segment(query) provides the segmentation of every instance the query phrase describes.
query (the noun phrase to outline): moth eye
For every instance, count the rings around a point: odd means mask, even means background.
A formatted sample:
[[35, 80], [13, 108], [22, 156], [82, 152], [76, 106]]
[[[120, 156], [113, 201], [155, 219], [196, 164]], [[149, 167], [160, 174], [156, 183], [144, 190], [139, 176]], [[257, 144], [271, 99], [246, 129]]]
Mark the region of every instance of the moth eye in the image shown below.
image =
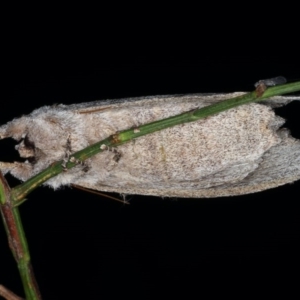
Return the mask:
[[28, 157], [28, 162], [32, 164], [34, 164], [36, 162], [36, 158], [34, 157]]
[[24, 143], [26, 147], [31, 149], [35, 149], [35, 146], [33, 142], [29, 140], [28, 136], [26, 135], [24, 139]]
[[31, 141], [30, 140], [27, 135], [21, 140], [21, 141], [17, 146], [16, 144], [15, 149], [19, 152], [20, 156], [20, 157], [25, 158], [34, 158], [35, 152], [35, 146], [33, 142]]

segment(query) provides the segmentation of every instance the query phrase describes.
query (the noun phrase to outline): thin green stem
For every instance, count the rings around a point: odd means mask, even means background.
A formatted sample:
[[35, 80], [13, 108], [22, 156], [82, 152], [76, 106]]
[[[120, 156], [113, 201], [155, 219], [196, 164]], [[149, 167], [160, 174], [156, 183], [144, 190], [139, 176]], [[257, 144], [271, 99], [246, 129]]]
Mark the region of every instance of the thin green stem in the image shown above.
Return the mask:
[[9, 245], [15, 259], [17, 263], [22, 282], [26, 297], [26, 299], [31, 300], [40, 300], [41, 296], [37, 285], [31, 265], [30, 259], [30, 255], [26, 238], [21, 220], [19, 211], [18, 207], [14, 207], [14, 206], [11, 200], [11, 192], [5, 179], [0, 172], [0, 208], [2, 217], [8, 238]]
[[[72, 155], [76, 160], [83, 161], [104, 150], [103, 149], [102, 145], [106, 145], [108, 147], [116, 147], [138, 137], [142, 136], [170, 127], [184, 123], [191, 122], [204, 118], [240, 105], [261, 101], [274, 96], [300, 91], [300, 81], [288, 84], [280, 85], [268, 88], [261, 93], [258, 93], [258, 90], [208, 106], [165, 119], [146, 124], [139, 127], [138, 130], [134, 129], [129, 129], [115, 134], [82, 150], [77, 152]], [[49, 179], [57, 175], [63, 171], [64, 167], [62, 167], [63, 162], [59, 161], [25, 182], [16, 187], [12, 191], [12, 198], [16, 206], [26, 197], [26, 195]], [[73, 167], [78, 163], [69, 161], [66, 166], [68, 169]]]
[[[37, 175], [33, 177], [24, 183], [10, 190], [4, 178], [0, 172], [0, 206], [1, 212], [8, 238], [10, 247], [17, 262], [27, 300], [39, 300], [41, 297], [34, 277], [30, 262], [30, 255], [18, 208], [16, 206], [23, 202], [27, 194], [47, 180], [62, 172], [65, 168], [62, 161], [52, 165]], [[300, 91], [300, 82], [277, 86], [261, 90], [257, 89], [253, 92], [221, 102], [196, 110], [184, 113], [180, 115], [140, 126], [138, 130], [134, 129], [129, 129], [113, 135], [78, 152], [72, 155], [74, 162], [69, 161], [66, 166], [67, 169], [74, 167], [79, 161], [83, 161], [98, 153], [103, 151], [106, 147], [116, 147], [138, 137], [146, 135], [169, 127], [188, 122], [192, 122], [229, 109], [240, 105], [263, 100], [275, 96], [293, 92]]]

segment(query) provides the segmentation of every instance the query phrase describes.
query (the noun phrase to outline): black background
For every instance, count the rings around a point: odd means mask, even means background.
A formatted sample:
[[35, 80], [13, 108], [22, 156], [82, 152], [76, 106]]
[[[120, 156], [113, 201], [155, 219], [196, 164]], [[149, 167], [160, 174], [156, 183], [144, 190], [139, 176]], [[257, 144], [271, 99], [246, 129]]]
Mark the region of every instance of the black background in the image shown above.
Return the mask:
[[[44, 299], [110, 299], [118, 295], [124, 297], [138, 294], [142, 300], [148, 296], [167, 295], [172, 298], [179, 290], [188, 291], [194, 289], [196, 297], [206, 292], [232, 295], [242, 288], [243, 294], [275, 292], [293, 290], [298, 283], [292, 272], [299, 272], [300, 204], [299, 200], [300, 182], [259, 193], [237, 197], [210, 199], [166, 199], [128, 195], [130, 205], [126, 206], [103, 197], [75, 189], [65, 188], [55, 192], [47, 187], [41, 187], [28, 196], [28, 200], [20, 208], [31, 252], [33, 266]], [[1, 125], [43, 105], [80, 103], [95, 100], [166, 94], [247, 91], [252, 90], [256, 81], [281, 75], [292, 81], [299, 80], [299, 64], [290, 63], [278, 56], [209, 56], [199, 53], [176, 55], [172, 52], [144, 55], [138, 51], [125, 56], [121, 48], [112, 53], [94, 50], [91, 57], [88, 50], [82, 53], [48, 45], [42, 45], [34, 49], [27, 50], [15, 48], [7, 58], [8, 68], [2, 71], [5, 78], [1, 109]], [[0, 283], [11, 289], [19, 295], [23, 294], [17, 268], [9, 249], [2, 224], [0, 230]], [[288, 119], [287, 124], [294, 137], [300, 138], [299, 119], [300, 103], [291, 103], [286, 107], [277, 110], [280, 115]], [[16, 155], [12, 142], [1, 141], [1, 160], [12, 160]], [[18, 182], [7, 175], [10, 185], [15, 186]]]

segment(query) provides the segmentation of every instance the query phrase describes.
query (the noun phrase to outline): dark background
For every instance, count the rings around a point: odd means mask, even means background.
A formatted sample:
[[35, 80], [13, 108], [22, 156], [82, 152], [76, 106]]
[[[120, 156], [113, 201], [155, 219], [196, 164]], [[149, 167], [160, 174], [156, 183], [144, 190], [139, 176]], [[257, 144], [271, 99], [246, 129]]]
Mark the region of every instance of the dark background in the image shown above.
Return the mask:
[[[299, 182], [255, 194], [238, 197], [211, 199], [166, 199], [128, 195], [131, 204], [126, 206], [111, 200], [76, 189], [65, 188], [55, 192], [47, 187], [41, 187], [28, 196], [28, 200], [20, 208], [31, 252], [34, 270], [44, 299], [109, 299], [120, 294], [124, 297], [138, 294], [142, 300], [149, 296], [166, 295], [171, 298], [180, 290], [186, 291], [195, 290], [196, 297], [204, 292], [233, 294], [242, 288], [244, 294], [266, 293], [293, 290], [299, 282], [293, 273], [299, 271], [300, 204], [299, 199], [300, 186]], [[249, 91], [258, 80], [283, 75], [290, 81], [299, 80], [299, 64], [290, 63], [278, 56], [207, 56], [202, 54], [176, 55], [172, 52], [153, 55], [143, 55], [137, 51], [127, 56], [119, 49], [112, 53], [94, 51], [92, 58], [87, 51], [83, 54], [66, 51], [62, 48], [49, 49], [46, 45], [25, 51], [16, 49], [5, 59], [9, 66], [2, 71], [5, 78], [1, 109], [1, 125], [44, 105], [78, 103], [97, 100], [153, 95], [191, 93]], [[0, 283], [19, 294], [23, 294], [17, 268], [8, 247], [3, 225], [0, 225]], [[286, 107], [277, 110], [280, 115], [288, 119], [287, 125], [295, 138], [300, 138], [299, 119], [300, 103], [291, 103]], [[13, 142], [1, 141], [1, 160], [12, 160], [16, 155]], [[7, 175], [10, 185], [15, 186], [18, 182]]]

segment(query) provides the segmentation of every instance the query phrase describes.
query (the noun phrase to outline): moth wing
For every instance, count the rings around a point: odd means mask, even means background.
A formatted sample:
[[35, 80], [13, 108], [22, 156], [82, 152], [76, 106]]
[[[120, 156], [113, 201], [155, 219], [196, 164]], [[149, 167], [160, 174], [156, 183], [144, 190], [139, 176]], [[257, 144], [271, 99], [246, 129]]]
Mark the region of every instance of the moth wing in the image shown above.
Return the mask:
[[[279, 186], [296, 181], [300, 179], [300, 141], [293, 138], [286, 134], [286, 137], [283, 138], [281, 143], [273, 147], [263, 155], [262, 160], [258, 168], [241, 181], [234, 184], [225, 184], [204, 189], [178, 189], [174, 188], [164, 189], [142, 189], [136, 186], [134, 187], [115, 187], [103, 185], [95, 185], [82, 181], [78, 181], [76, 184], [83, 187], [104, 192], [114, 192], [122, 194], [130, 194], [149, 195], [165, 197], [201, 198], [209, 198], [240, 195], [254, 193]], [[284, 130], [282, 134], [285, 134]]]
[[[256, 170], [238, 183], [232, 184], [225, 184], [211, 188], [191, 189], [178, 189], [174, 188], [166, 189], [144, 189], [137, 187], [117, 187], [105, 185], [88, 183], [84, 181], [77, 181], [76, 184], [83, 187], [104, 192], [116, 192], [122, 194], [131, 194], [150, 195], [166, 197], [183, 197], [192, 198], [229, 196], [246, 194], [260, 191], [286, 184], [300, 179], [300, 141], [292, 138], [286, 135], [280, 144], [273, 147], [264, 154], [262, 162]], [[199, 103], [199, 106], [206, 106], [226, 99], [244, 94], [243, 92], [239, 92], [228, 94], [201, 94], [162, 96], [154, 96], [143, 98], [134, 98], [104, 101], [98, 101], [90, 103], [85, 103], [72, 106], [78, 113], [91, 113], [98, 111], [109, 109], [130, 109], [131, 106], [142, 106], [146, 109], [148, 104], [155, 105], [156, 102], [159, 106], [166, 102], [175, 104], [184, 101], [190, 101]], [[294, 100], [300, 100], [300, 96], [277, 96], [261, 103], [274, 107], [284, 105]]]
[[[134, 106], [142, 106], [146, 108], [149, 104], [154, 105], [161, 105], [165, 103], [181, 103], [185, 101], [195, 102], [199, 103], [199, 108], [203, 107], [231, 98], [241, 96], [247, 92], [236, 92], [234, 93], [220, 93], [216, 94], [212, 93], [203, 94], [171, 95], [153, 96], [143, 97], [127, 98], [111, 100], [102, 100], [83, 103], [66, 106], [66, 109], [75, 111], [79, 113], [95, 113], [107, 110], [120, 109], [124, 108], [129, 109]], [[300, 96], [276, 96], [262, 102], [260, 103], [268, 105], [272, 107], [278, 107], [286, 104], [292, 101], [296, 100], [300, 101]]]
[[99, 112], [111, 109], [123, 109], [121, 108], [129, 109], [132, 107], [141, 106], [146, 108], [149, 105], [153, 106], [157, 104], [158, 105], [162, 105], [165, 103], [181, 103], [185, 101], [195, 102], [199, 103], [200, 107], [208, 106], [217, 102], [223, 101], [229, 98], [239, 96], [245, 94], [245, 92], [235, 92], [237, 93], [221, 94], [196, 94], [180, 95], [182, 94], [174, 95], [169, 95], [127, 98], [111, 100], [112, 99], [106, 100], [95, 101], [77, 104], [69, 105], [65, 107], [68, 110], [76, 111], [78, 113], [92, 113]]

